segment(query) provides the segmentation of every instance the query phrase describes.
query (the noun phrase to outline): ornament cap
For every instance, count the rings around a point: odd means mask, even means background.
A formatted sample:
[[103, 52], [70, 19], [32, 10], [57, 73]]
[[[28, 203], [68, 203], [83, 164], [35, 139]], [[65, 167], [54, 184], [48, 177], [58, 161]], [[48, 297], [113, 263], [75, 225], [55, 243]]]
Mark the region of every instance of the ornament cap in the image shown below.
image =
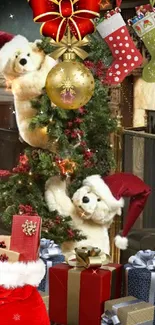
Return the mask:
[[64, 61], [68, 62], [76, 59], [76, 56], [74, 52], [66, 52], [68, 53], [64, 53], [63, 57], [63, 61]]

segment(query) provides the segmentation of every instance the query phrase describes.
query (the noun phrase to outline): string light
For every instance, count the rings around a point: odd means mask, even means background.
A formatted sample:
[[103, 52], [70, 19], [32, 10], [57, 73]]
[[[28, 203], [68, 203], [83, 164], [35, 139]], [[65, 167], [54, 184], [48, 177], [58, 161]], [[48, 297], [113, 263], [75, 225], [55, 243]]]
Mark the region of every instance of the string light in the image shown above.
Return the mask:
[[20, 180], [19, 179], [18, 184], [22, 184], [22, 181]]
[[43, 135], [47, 134], [47, 127], [45, 127], [41, 129], [42, 134], [45, 134]]
[[14, 17], [14, 14], [10, 14], [9, 17], [11, 19], [15, 18]]

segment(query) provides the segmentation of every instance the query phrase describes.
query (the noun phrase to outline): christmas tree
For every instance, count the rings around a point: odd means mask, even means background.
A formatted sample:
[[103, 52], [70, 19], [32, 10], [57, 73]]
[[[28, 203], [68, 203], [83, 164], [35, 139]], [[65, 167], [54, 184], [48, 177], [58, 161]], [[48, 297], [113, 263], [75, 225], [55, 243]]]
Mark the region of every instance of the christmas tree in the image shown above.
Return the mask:
[[[52, 239], [59, 244], [67, 240], [80, 240], [85, 237], [77, 229], [73, 229], [70, 224], [71, 218], [61, 215], [56, 211], [50, 212], [44, 198], [45, 184], [49, 177], [57, 175], [68, 180], [68, 190], [71, 198], [76, 190], [81, 186], [85, 177], [95, 174], [107, 175], [114, 166], [113, 152], [110, 140], [110, 134], [116, 130], [116, 120], [111, 116], [111, 112], [108, 103], [109, 98], [108, 95], [109, 89], [103, 85], [102, 81], [104, 76], [105, 65], [108, 66], [112, 59], [109, 51], [106, 45], [97, 33], [90, 35], [89, 58], [83, 62], [92, 72], [95, 80], [95, 90], [94, 95], [87, 105], [76, 110], [64, 110], [58, 107], [51, 107], [51, 102], [47, 95], [46, 91], [38, 98], [33, 101], [33, 107], [37, 110], [37, 114], [32, 120], [29, 127], [33, 130], [39, 127], [45, 128], [50, 140], [52, 147], [52, 151], [28, 147], [19, 158], [19, 164], [11, 171], [1, 171], [0, 192], [1, 219], [6, 226], [10, 229], [13, 215], [26, 213], [30, 215], [37, 214], [42, 217], [43, 221], [42, 230], [42, 236]], [[46, 54], [50, 53], [54, 50], [48, 38], [43, 38], [42, 43], [39, 44]]]

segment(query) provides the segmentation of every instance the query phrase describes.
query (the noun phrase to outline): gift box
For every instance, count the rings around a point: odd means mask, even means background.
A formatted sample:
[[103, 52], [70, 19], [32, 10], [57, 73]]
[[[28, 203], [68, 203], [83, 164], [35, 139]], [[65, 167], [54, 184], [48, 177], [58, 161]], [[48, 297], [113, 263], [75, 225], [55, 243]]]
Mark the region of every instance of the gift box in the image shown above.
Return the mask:
[[[152, 252], [148, 250], [146, 251], [139, 251], [136, 255], [129, 258], [130, 263], [125, 265], [125, 291], [126, 295], [131, 295], [137, 298], [138, 299], [142, 299], [143, 301], [151, 303], [153, 305], [155, 305], [155, 252]], [[154, 320], [154, 325], [155, 323], [155, 318]]]
[[48, 259], [49, 260], [42, 258], [42, 259], [45, 264], [46, 268], [46, 273], [44, 277], [39, 285], [38, 290], [44, 292], [48, 293], [49, 291], [49, 268], [61, 263], [65, 261], [65, 259], [63, 255], [61, 254], [57, 256], [54, 256]]
[[104, 304], [106, 300], [120, 297], [121, 293], [122, 271], [122, 266], [117, 264], [108, 264], [98, 268], [92, 268], [86, 269], [82, 268], [72, 267], [64, 263], [65, 264], [60, 264], [50, 268], [49, 273], [49, 310], [50, 320], [58, 324], [71, 325], [100, 325], [101, 321], [101, 316], [104, 310]]
[[[39, 216], [15, 215], [13, 217], [12, 232], [10, 246], [10, 250], [15, 251], [20, 253], [20, 261], [24, 261], [26, 260], [33, 261], [38, 259], [39, 255], [40, 238], [41, 226], [41, 219]], [[25, 239], [26, 241], [26, 246], [25, 243]]]
[[38, 289], [40, 291], [48, 293], [49, 291], [49, 268], [61, 263], [65, 261], [64, 255], [63, 257], [60, 247], [58, 246], [60, 245], [55, 244], [54, 241], [43, 238], [42, 238], [40, 242], [40, 257], [43, 261], [45, 263], [46, 269], [46, 273], [39, 286]]
[[122, 298], [108, 301], [105, 304], [105, 314], [102, 315], [102, 319], [101, 324], [104, 325], [108, 324], [135, 325], [153, 325], [154, 307], [149, 303], [143, 302], [143, 301], [131, 296], [130, 296]]
[[19, 261], [20, 257], [20, 253], [16, 252], [6, 249], [0, 248], [0, 260], [2, 261], [15, 262]]

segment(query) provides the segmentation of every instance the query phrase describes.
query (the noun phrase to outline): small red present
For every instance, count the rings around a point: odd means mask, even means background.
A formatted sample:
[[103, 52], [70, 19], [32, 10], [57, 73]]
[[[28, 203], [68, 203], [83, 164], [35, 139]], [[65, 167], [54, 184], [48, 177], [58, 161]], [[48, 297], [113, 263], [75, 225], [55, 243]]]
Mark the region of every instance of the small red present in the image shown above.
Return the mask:
[[96, 269], [88, 268], [90, 269], [74, 268], [66, 264], [59, 264], [49, 269], [49, 310], [50, 320], [58, 324], [71, 325], [101, 325], [101, 316], [104, 311], [104, 304], [107, 300], [121, 297], [122, 267], [120, 264], [108, 264]]
[[20, 261], [34, 261], [38, 259], [39, 255], [40, 238], [41, 226], [41, 218], [38, 216], [16, 215], [13, 218], [12, 232], [11, 237], [10, 250], [21, 253], [20, 254], [19, 262]]

